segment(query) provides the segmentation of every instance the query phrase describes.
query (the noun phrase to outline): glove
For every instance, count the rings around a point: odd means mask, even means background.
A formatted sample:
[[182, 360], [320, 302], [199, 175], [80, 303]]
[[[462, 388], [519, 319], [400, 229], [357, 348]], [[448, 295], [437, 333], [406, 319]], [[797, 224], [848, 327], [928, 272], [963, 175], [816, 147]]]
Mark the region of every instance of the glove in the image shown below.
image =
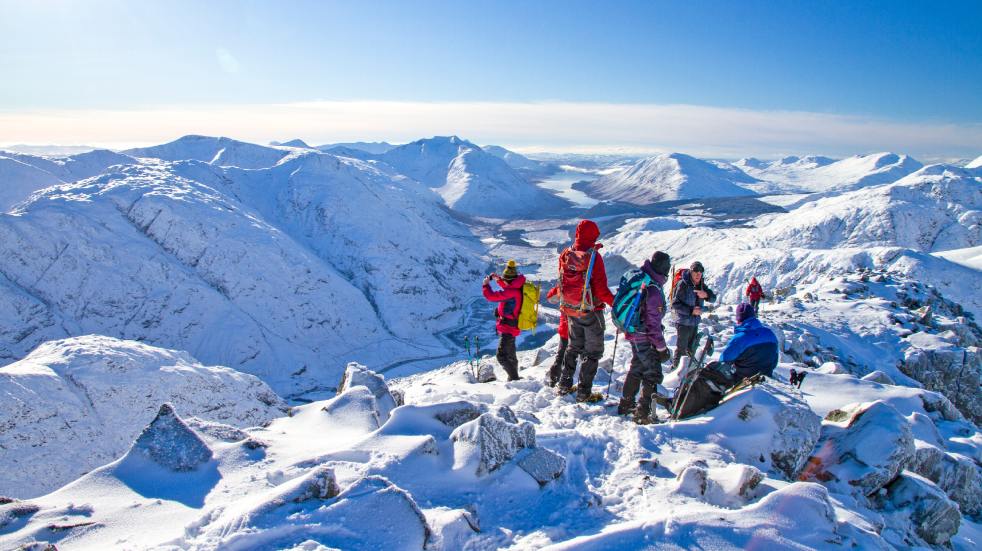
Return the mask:
[[660, 363], [664, 363], [671, 358], [671, 354], [668, 348], [664, 348], [666, 349], [661, 349], [656, 351], [659, 364]]

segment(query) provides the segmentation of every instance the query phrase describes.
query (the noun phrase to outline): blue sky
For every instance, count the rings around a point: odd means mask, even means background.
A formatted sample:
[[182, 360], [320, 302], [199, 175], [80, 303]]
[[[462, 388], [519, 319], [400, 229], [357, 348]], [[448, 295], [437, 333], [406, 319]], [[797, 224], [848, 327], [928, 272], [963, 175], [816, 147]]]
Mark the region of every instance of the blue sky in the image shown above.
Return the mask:
[[[213, 107], [252, 113], [266, 106], [319, 101], [518, 105], [548, 102], [570, 105], [654, 106], [681, 105], [759, 113], [792, 112], [851, 118], [869, 124], [954, 129], [949, 149], [982, 149], [982, 143], [965, 143], [982, 135], [982, 2], [750, 2], [469, 2], [417, 1], [385, 2], [109, 1], [55, 0], [32, 2], [0, 1], [0, 70], [5, 82], [0, 89], [0, 113], [17, 116], [72, 112], [83, 118], [102, 111], [157, 112], [181, 108], [183, 115]], [[370, 123], [363, 132], [383, 132], [374, 136], [331, 133], [306, 139], [399, 139], [412, 129]], [[509, 130], [483, 124], [455, 132], [508, 142]], [[645, 136], [625, 127], [622, 140], [601, 144], [587, 135], [576, 143], [614, 146], [646, 144]], [[563, 128], [556, 128], [554, 146], [573, 145]], [[549, 147], [547, 133], [517, 141]], [[0, 129], [0, 142], [27, 141]], [[131, 136], [133, 142], [157, 139], [149, 127], [145, 136]], [[95, 132], [92, 141], [126, 140], [124, 133], [105, 139]], [[286, 125], [274, 139], [293, 136]], [[652, 147], [673, 147], [672, 143], [653, 143]]]

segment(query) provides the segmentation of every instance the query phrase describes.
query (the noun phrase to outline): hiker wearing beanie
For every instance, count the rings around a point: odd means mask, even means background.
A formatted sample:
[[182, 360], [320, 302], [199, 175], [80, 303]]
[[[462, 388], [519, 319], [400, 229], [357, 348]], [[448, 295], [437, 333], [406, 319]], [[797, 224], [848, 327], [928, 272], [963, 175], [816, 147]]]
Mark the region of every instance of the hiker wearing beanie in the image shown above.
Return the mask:
[[742, 303], [736, 307], [735, 318], [736, 325], [733, 336], [722, 353], [719, 361], [733, 367], [728, 370], [734, 384], [748, 377], [758, 374], [770, 377], [778, 362], [778, 341], [773, 331], [759, 321], [751, 304]]
[[697, 339], [699, 325], [704, 304], [714, 302], [717, 296], [706, 284], [703, 277], [704, 273], [704, 268], [701, 262], [697, 261], [692, 263], [689, 269], [681, 271], [672, 291], [672, 297], [673, 322], [677, 331], [677, 337], [675, 354], [673, 360], [673, 369], [677, 368], [681, 359], [685, 355], [693, 355], [698, 344]]
[[763, 296], [763, 291], [762, 287], [756, 278], [757, 277], [752, 277], [752, 278], [746, 289], [745, 294], [754, 310], [755, 315], [759, 315], [759, 303]]
[[[666, 308], [666, 303], [663, 287], [667, 279], [671, 264], [669, 255], [661, 251], [657, 251], [650, 260], [646, 260], [640, 270], [651, 279], [651, 283], [643, 288], [643, 294], [640, 299], [641, 309], [638, 318], [637, 329], [632, 333], [626, 333], [625, 338], [630, 342], [633, 354], [623, 389], [623, 396], [618, 406], [618, 414], [624, 415], [633, 412], [635, 420], [638, 424], [648, 424], [652, 422], [653, 399], [657, 393], [657, 385], [661, 384], [663, 377], [661, 364], [671, 358], [663, 333], [664, 327], [662, 323]], [[640, 386], [641, 391], [640, 400], [635, 409], [635, 399]]]
[[[508, 380], [512, 381], [520, 379], [518, 372], [518, 363], [515, 339], [521, 332], [518, 326], [518, 320], [522, 305], [523, 295], [522, 288], [525, 282], [525, 277], [519, 274], [514, 260], [509, 260], [501, 276], [492, 273], [483, 279], [483, 293], [486, 300], [498, 303], [495, 312], [497, 333], [499, 334], [499, 343], [496, 356], [499, 363], [508, 375]], [[491, 287], [492, 279], [501, 287], [501, 291], [494, 291]]]
[[561, 253], [559, 259], [559, 284], [560, 310], [567, 316], [569, 327], [569, 343], [559, 382], [559, 392], [565, 394], [573, 391], [573, 379], [578, 360], [582, 355], [577, 388], [577, 400], [582, 402], [602, 399], [601, 395], [592, 392], [593, 381], [604, 349], [604, 305], [612, 305], [614, 297], [609, 288], [603, 259], [597, 251], [603, 246], [596, 241], [600, 234], [598, 226], [591, 220], [582, 220], [577, 226], [573, 244]]
[[[568, 349], [569, 339], [568, 318], [564, 313], [560, 312], [560, 319], [557, 332], [560, 337], [560, 344], [553, 365], [550, 367], [548, 383], [550, 387], [555, 387], [559, 380], [566, 353]], [[555, 303], [559, 303], [559, 288], [557, 285], [547, 293], [547, 301]]]

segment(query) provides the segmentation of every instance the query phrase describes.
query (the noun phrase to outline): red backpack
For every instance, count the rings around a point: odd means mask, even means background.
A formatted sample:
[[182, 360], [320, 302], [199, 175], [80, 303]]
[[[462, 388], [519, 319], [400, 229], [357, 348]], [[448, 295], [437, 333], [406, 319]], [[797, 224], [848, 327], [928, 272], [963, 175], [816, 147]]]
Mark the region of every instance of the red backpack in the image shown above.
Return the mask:
[[560, 256], [559, 263], [559, 286], [560, 310], [568, 316], [581, 317], [594, 310], [592, 291], [589, 290], [589, 281], [592, 275], [593, 262], [596, 251], [592, 248], [586, 251], [578, 251], [568, 247]]

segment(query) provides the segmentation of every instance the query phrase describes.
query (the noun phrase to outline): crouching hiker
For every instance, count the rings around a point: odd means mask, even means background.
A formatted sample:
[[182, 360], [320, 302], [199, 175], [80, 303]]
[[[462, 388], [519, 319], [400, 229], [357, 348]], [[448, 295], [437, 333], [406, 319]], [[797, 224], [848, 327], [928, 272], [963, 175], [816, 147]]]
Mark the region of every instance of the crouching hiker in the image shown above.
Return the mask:
[[[499, 363], [508, 376], [508, 381], [519, 380], [518, 363], [516, 347], [516, 338], [521, 332], [518, 326], [519, 315], [522, 309], [524, 276], [519, 274], [514, 260], [509, 260], [501, 277], [494, 273], [485, 277], [483, 281], [483, 295], [489, 301], [498, 303], [495, 310], [496, 324], [496, 330], [500, 337], [496, 356]], [[501, 291], [494, 291], [491, 287], [492, 279], [501, 287]]]
[[563, 368], [558, 385], [560, 394], [573, 392], [573, 378], [579, 357], [584, 356], [580, 367], [576, 398], [578, 402], [597, 401], [603, 398], [601, 394], [592, 392], [593, 381], [604, 349], [604, 305], [612, 305], [614, 296], [609, 289], [603, 259], [597, 251], [603, 246], [596, 241], [600, 234], [598, 226], [590, 220], [582, 220], [577, 226], [573, 245], [562, 252], [559, 258], [559, 282], [560, 310], [567, 316], [569, 325], [569, 346], [566, 352]]
[[[569, 343], [569, 331], [568, 318], [564, 313], [560, 312], [560, 320], [557, 332], [560, 337], [560, 345], [553, 364], [550, 368], [548, 383], [550, 387], [555, 387], [559, 380]], [[559, 303], [559, 288], [558, 286], [551, 289], [547, 295], [547, 300], [555, 303]]]
[[[618, 406], [618, 414], [625, 415], [633, 412], [635, 421], [639, 424], [648, 424], [658, 419], [652, 415], [653, 406], [652, 402], [663, 379], [662, 364], [670, 359], [671, 355], [668, 349], [663, 332], [664, 328], [662, 323], [666, 308], [666, 301], [663, 288], [671, 266], [669, 255], [661, 251], [657, 251], [650, 260], [646, 260], [641, 268], [641, 272], [646, 278], [641, 287], [636, 313], [632, 310], [629, 315], [638, 321], [631, 324], [631, 332], [625, 332], [626, 339], [630, 342], [633, 354], [623, 389], [623, 396]], [[640, 386], [640, 401], [635, 407], [635, 399]]]
[[778, 341], [772, 330], [761, 323], [754, 314], [753, 306], [747, 303], [742, 303], [736, 307], [735, 319], [736, 325], [734, 335], [727, 344], [718, 361], [711, 362], [703, 368], [687, 376], [679, 390], [682, 394], [680, 400], [673, 400], [677, 405], [672, 417], [679, 418], [689, 417], [716, 407], [728, 393], [741, 386], [759, 381], [765, 376], [770, 377], [778, 362]]

